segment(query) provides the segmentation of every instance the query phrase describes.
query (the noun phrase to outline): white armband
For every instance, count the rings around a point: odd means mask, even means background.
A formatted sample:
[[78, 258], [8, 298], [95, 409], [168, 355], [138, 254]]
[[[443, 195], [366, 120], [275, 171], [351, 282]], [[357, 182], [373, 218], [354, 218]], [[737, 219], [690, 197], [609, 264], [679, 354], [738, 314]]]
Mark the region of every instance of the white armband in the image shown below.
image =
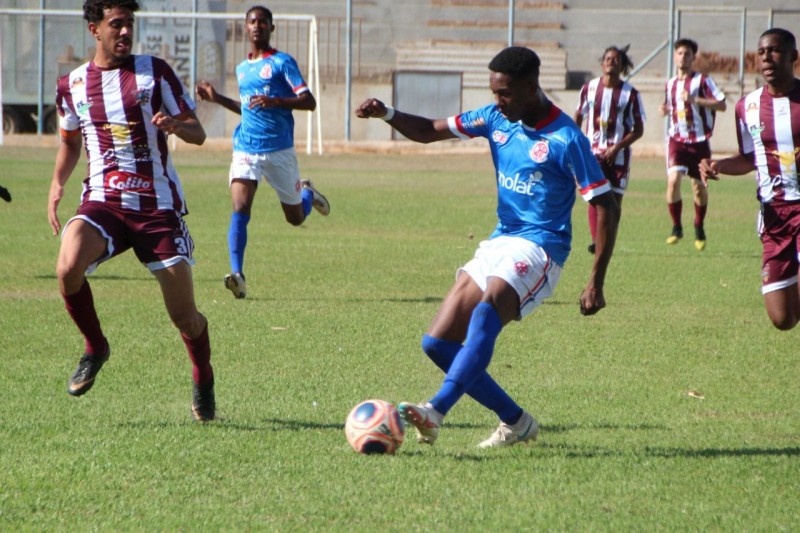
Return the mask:
[[391, 120], [394, 117], [395, 113], [395, 109], [391, 106], [386, 106], [386, 113], [384, 116], [380, 117], [381, 119], [387, 122]]

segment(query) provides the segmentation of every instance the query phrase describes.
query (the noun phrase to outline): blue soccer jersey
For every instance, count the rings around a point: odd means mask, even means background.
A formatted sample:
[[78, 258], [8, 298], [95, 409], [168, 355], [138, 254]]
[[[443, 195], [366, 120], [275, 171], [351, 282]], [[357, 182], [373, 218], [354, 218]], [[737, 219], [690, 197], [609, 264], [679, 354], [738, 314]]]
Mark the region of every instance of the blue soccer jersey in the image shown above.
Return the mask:
[[495, 168], [498, 191], [498, 224], [490, 238], [505, 235], [521, 237], [538, 244], [560, 265], [564, 265], [570, 252], [572, 231], [571, 214], [578, 187], [585, 201], [611, 190], [586, 138], [570, 117], [553, 104], [547, 117], [533, 127], [527, 127], [521, 121], [511, 124], [493, 104], [448, 118], [449, 126], [453, 134], [461, 138], [484, 137], [488, 139]]
[[286, 108], [249, 108], [250, 97], [257, 95], [265, 95], [271, 97], [292, 97], [309, 90], [295, 60], [288, 54], [273, 49], [259, 57], [251, 57], [237, 65], [236, 72], [240, 95], [242, 120], [233, 133], [233, 144], [234, 150], [258, 154], [286, 149], [294, 146], [294, 122], [292, 111]]

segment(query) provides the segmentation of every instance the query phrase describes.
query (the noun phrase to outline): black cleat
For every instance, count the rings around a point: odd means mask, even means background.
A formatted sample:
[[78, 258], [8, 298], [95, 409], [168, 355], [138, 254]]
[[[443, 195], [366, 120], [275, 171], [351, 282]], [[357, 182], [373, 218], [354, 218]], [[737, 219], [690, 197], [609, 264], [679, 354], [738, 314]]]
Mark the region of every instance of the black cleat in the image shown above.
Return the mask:
[[699, 251], [703, 251], [706, 246], [706, 235], [703, 226], [695, 226], [695, 248]]
[[10, 192], [4, 187], [0, 186], [0, 198], [7, 202], [11, 202], [12, 198]]
[[110, 355], [110, 347], [107, 343], [106, 351], [101, 355], [89, 355], [84, 353], [80, 360], [77, 368], [70, 378], [68, 386], [68, 393], [73, 396], [81, 396], [90, 390], [94, 383], [97, 374], [108, 359]]
[[677, 244], [683, 237], [683, 233], [682, 226], [674, 226], [671, 235], [667, 238], [666, 243], [672, 245]]
[[216, 409], [214, 389], [214, 381], [213, 377], [211, 382], [205, 385], [194, 384], [193, 389], [193, 393], [192, 414], [195, 421], [203, 422], [207, 422], [215, 419], [216, 415]]

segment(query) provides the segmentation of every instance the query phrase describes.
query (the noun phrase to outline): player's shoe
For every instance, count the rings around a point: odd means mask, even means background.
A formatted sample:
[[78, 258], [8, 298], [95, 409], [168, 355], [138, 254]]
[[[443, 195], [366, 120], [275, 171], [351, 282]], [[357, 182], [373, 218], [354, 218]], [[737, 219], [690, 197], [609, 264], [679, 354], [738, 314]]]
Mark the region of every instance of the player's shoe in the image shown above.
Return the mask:
[[420, 443], [432, 444], [437, 440], [443, 416], [439, 413], [429, 404], [414, 404], [402, 402], [398, 406], [399, 413], [406, 423], [415, 427], [417, 435], [417, 441]]
[[526, 412], [523, 412], [523, 414], [517, 423], [512, 425], [501, 422], [498, 428], [490, 437], [479, 444], [478, 448], [507, 447], [519, 443], [524, 443], [530, 440], [535, 441], [538, 435], [539, 428], [536, 419]]
[[211, 382], [205, 385], [193, 384], [193, 391], [192, 414], [195, 421], [203, 422], [207, 422], [215, 419], [216, 415], [216, 408], [214, 388], [214, 382], [213, 377]]
[[666, 243], [672, 245], [677, 244], [683, 237], [683, 231], [681, 226], [674, 226], [671, 235], [666, 239]]
[[91, 389], [95, 381], [97, 374], [110, 356], [110, 347], [108, 343], [105, 352], [100, 355], [90, 355], [84, 353], [79, 362], [78, 366], [70, 378], [67, 391], [71, 396], [81, 396]]
[[10, 192], [4, 187], [0, 186], [0, 198], [7, 202], [11, 202], [12, 198]]
[[594, 255], [596, 251], [596, 245], [593, 241], [587, 248], [588, 253]]
[[312, 207], [323, 216], [328, 216], [330, 212], [330, 205], [326, 197], [318, 191], [310, 180], [302, 180], [301, 183], [303, 188], [312, 191]]
[[694, 243], [695, 247], [698, 251], [703, 251], [706, 246], [706, 235], [703, 227], [699, 226], [695, 226], [695, 234], [696, 238]]
[[242, 299], [246, 297], [246, 284], [244, 275], [240, 273], [232, 273], [224, 276], [224, 284], [227, 289], [230, 290], [237, 299]]

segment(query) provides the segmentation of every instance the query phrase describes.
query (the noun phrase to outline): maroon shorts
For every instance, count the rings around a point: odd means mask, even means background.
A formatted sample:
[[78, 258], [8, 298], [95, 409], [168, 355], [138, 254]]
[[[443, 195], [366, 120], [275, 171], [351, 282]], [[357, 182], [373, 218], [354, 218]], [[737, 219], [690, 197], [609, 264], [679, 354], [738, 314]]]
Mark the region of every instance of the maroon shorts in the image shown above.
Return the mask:
[[771, 204], [762, 204], [762, 219], [761, 238], [763, 246], [762, 261], [762, 293], [779, 290], [797, 283], [798, 271], [800, 264], [797, 253], [800, 249], [800, 202], [775, 206]]
[[695, 179], [700, 179], [699, 165], [702, 159], [711, 157], [710, 143], [707, 141], [696, 143], [681, 143], [669, 138], [667, 150], [667, 166], [668, 172], [674, 169], [683, 171], [691, 177]]
[[629, 174], [629, 167], [622, 165], [607, 164], [604, 160], [604, 156], [601, 154], [594, 154], [606, 178], [609, 182], [613, 192], [619, 195], [623, 195], [627, 187]]
[[107, 252], [89, 268], [90, 272], [99, 264], [132, 248], [138, 259], [152, 271], [163, 269], [185, 260], [190, 264], [194, 263], [192, 257], [194, 244], [183, 218], [176, 211], [162, 210], [143, 212], [124, 209], [107, 203], [92, 201], [82, 203], [75, 216], [67, 224], [76, 218], [80, 218], [95, 227], [107, 242]]

